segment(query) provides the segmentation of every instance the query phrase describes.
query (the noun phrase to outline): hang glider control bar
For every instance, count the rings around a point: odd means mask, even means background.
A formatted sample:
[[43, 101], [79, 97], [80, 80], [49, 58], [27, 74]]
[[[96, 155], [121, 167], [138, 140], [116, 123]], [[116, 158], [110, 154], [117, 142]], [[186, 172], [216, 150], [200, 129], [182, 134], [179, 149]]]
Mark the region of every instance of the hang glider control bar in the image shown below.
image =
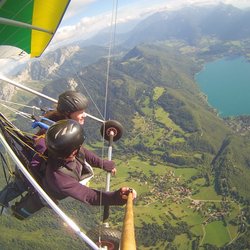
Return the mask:
[[0, 17], [0, 24], [11, 25], [11, 26], [15, 26], [23, 28], [26, 28], [39, 31], [47, 33], [52, 35], [55, 33], [49, 30], [44, 29], [40, 27], [29, 24], [23, 22], [17, 21], [10, 19]]
[[[9, 83], [10, 84], [15, 86], [28, 92], [32, 93], [36, 95], [44, 98], [55, 103], [57, 103], [57, 100], [41, 93], [32, 89], [14, 81], [2, 75], [0, 75], [0, 80], [2, 80]], [[89, 117], [102, 123], [104, 123], [104, 121], [98, 118], [87, 113], [85, 113], [87, 117]]]

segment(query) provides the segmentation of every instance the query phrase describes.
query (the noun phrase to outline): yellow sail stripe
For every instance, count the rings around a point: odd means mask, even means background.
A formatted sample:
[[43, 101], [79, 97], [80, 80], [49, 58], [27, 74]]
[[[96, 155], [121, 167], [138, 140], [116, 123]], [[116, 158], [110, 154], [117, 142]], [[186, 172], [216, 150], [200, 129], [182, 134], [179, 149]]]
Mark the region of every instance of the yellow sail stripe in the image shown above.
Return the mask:
[[[59, 24], [70, 1], [68, 0], [35, 0], [34, 3], [32, 22], [32, 25], [43, 28], [43, 29], [51, 31], [53, 33], [55, 32]], [[32, 30], [31, 41], [31, 57], [37, 57], [42, 53], [49, 43], [53, 36], [54, 35], [42, 31]]]

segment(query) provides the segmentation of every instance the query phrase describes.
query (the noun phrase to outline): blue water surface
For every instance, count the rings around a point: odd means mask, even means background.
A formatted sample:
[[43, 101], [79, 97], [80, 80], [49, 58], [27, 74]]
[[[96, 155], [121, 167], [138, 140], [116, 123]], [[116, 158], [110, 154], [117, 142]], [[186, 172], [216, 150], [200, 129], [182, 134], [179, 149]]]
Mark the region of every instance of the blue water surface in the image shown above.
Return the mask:
[[222, 59], [206, 64], [202, 71], [196, 74], [195, 80], [200, 87], [201, 91], [207, 95], [209, 104], [218, 110], [220, 117], [233, 116], [246, 115], [250, 115], [250, 63], [246, 61], [243, 57], [239, 57], [232, 59]]

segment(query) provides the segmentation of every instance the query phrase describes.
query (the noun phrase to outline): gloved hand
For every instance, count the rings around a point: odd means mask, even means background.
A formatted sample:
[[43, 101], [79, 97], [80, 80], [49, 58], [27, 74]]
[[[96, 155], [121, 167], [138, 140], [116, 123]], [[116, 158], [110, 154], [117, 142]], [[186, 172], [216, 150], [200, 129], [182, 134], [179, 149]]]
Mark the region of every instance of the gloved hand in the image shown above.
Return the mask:
[[105, 171], [110, 172], [111, 172], [112, 175], [115, 175], [117, 170], [116, 170], [114, 161], [110, 160], [112, 161], [108, 160], [104, 160], [103, 163], [103, 167]]
[[128, 197], [129, 193], [132, 193], [132, 197], [133, 201], [137, 196], [137, 192], [133, 189], [128, 187], [123, 187], [121, 188], [120, 189], [120, 194], [122, 198], [122, 199], [126, 200]]

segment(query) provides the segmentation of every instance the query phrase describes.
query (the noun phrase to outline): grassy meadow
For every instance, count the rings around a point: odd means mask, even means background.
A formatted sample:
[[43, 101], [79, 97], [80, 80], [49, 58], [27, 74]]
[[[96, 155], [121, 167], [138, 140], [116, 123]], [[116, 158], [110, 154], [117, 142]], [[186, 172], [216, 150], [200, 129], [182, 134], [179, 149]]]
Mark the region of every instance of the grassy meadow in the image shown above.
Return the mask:
[[[190, 229], [192, 236], [191, 240], [186, 234], [177, 235], [173, 242], [180, 249], [192, 249], [192, 239], [199, 237], [200, 250], [204, 244], [208, 243], [220, 247], [232, 241], [237, 235], [238, 226], [230, 224], [230, 221], [238, 217], [240, 212], [238, 205], [232, 200], [227, 201], [230, 205], [229, 211], [224, 217], [224, 223], [220, 218], [215, 215], [216, 212], [220, 213], [222, 211], [221, 204], [223, 204], [222, 197], [217, 195], [214, 190], [213, 186], [204, 186], [205, 181], [201, 179], [189, 182], [188, 187], [191, 191], [189, 194], [181, 196], [178, 190], [197, 173], [197, 169], [193, 168], [180, 168], [176, 169], [166, 165], [158, 164], [153, 166], [149, 161], [142, 161], [136, 157], [131, 157], [125, 161], [121, 161], [117, 160], [117, 176], [111, 178], [111, 189], [114, 190], [124, 185], [133, 187], [137, 190], [138, 198], [134, 205], [134, 214], [136, 231], [145, 223], [149, 224], [154, 223], [161, 225], [166, 221], [170, 223], [174, 226], [181, 221], [186, 222]], [[165, 183], [174, 183], [174, 191], [163, 199], [161, 193], [154, 185], [160, 182]], [[157, 249], [157, 246], [145, 247], [141, 246], [137, 249]], [[192, 193], [193, 188], [196, 189], [198, 184], [199, 190], [194, 196]], [[105, 183], [105, 174], [101, 173], [96, 174], [101, 177]], [[136, 172], [144, 174], [137, 174], [137, 178], [133, 178], [130, 174]], [[154, 179], [150, 178], [152, 171], [154, 174]], [[159, 239], [159, 245], [164, 243]], [[162, 179], [162, 176], [166, 176], [166, 179]], [[198, 204], [192, 203], [194, 200]], [[92, 182], [93, 186], [96, 183]]]

